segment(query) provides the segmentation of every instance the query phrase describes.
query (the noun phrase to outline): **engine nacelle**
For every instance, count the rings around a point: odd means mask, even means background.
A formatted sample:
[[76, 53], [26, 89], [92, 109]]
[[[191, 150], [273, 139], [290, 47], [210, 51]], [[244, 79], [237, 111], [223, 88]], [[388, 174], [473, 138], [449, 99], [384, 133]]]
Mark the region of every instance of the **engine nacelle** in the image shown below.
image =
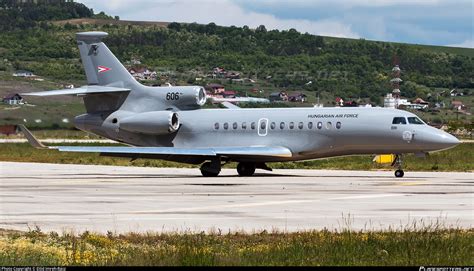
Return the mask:
[[191, 109], [198, 108], [202, 106], [206, 103], [206, 93], [203, 87], [195, 86], [184, 86], [182, 87], [171, 87], [165, 92], [163, 92], [164, 99], [167, 104], [175, 106], [181, 109]]
[[123, 119], [119, 121], [119, 125], [120, 129], [131, 132], [147, 134], [156, 135], [164, 135], [173, 133], [177, 131], [180, 125], [180, 124], [177, 112], [165, 111], [155, 111], [151, 112], [139, 113]]

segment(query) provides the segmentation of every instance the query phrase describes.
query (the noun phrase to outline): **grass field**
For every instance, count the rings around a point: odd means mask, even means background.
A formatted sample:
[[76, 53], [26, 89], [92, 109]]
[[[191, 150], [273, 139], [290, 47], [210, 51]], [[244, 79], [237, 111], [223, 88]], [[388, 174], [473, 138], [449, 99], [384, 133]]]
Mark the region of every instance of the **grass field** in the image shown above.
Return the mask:
[[[78, 164], [91, 164], [148, 167], [198, 167], [190, 165], [164, 161], [160, 160], [152, 160], [138, 159], [131, 162], [127, 159], [118, 158], [102, 157], [98, 154], [90, 153], [66, 153], [53, 150], [38, 150], [33, 148], [28, 144], [0, 144], [0, 161], [29, 162], [55, 163]], [[445, 151], [433, 153], [428, 158], [418, 158], [413, 155], [406, 156], [404, 160], [404, 169], [408, 171], [474, 171], [474, 144], [464, 143], [455, 148]], [[279, 163], [270, 163], [269, 166], [276, 169], [329, 169], [362, 170], [391, 169], [391, 167], [378, 165], [372, 162], [372, 156], [364, 155], [366, 156], [352, 156], [299, 162]], [[229, 163], [225, 167], [235, 168], [235, 163]]]
[[468, 266], [474, 264], [472, 253], [474, 246], [474, 230], [446, 229], [430, 226], [416, 230], [391, 230], [379, 232], [358, 232], [347, 230], [332, 232], [326, 230], [295, 233], [273, 233], [263, 232], [251, 234], [239, 233], [222, 233], [201, 234], [177, 233], [167, 234], [147, 233], [143, 234], [131, 233], [118, 235], [111, 233], [104, 235], [86, 232], [79, 235], [68, 233], [58, 234], [53, 232], [46, 235], [39, 230], [25, 232], [1, 231], [0, 236], [0, 264], [5, 265], [45, 266], [80, 265], [169, 265], [201, 266], [226, 265], [354, 265], [417, 265]]

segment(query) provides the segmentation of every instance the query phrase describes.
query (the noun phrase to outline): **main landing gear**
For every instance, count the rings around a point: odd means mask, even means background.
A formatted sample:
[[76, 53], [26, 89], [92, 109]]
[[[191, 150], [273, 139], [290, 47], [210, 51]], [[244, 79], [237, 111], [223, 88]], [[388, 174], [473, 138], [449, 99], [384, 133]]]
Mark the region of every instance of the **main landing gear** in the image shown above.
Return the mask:
[[217, 177], [219, 174], [221, 170], [221, 163], [220, 159], [214, 159], [216, 160], [211, 160], [211, 162], [206, 162], [202, 164], [200, 169], [203, 176], [206, 177]]
[[397, 154], [395, 160], [392, 165], [393, 166], [397, 168], [398, 168], [395, 172], [395, 177], [400, 178], [402, 178], [404, 176], [404, 172], [402, 168], [402, 164], [403, 160], [402, 154]]
[[241, 176], [251, 176], [255, 173], [256, 167], [256, 163], [242, 162], [237, 165], [237, 171], [240, 177]]
[[[269, 171], [273, 170], [264, 163], [242, 162], [237, 164], [237, 171], [240, 176], [244, 177], [253, 176], [257, 168]], [[217, 177], [221, 170], [221, 163], [220, 159], [216, 159], [209, 162], [203, 163], [200, 168], [201, 172], [204, 177]]]

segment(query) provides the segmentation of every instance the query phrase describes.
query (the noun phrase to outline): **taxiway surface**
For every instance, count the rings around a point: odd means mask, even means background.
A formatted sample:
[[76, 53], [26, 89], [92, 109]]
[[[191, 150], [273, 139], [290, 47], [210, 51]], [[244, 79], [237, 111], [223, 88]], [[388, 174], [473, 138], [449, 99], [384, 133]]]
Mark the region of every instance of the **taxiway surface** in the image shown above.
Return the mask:
[[381, 229], [406, 227], [416, 222], [419, 227], [421, 223], [429, 224], [438, 221], [446, 226], [472, 228], [474, 220], [474, 173], [406, 172], [404, 179], [394, 179], [392, 171], [291, 170], [276, 170], [271, 173], [260, 171], [253, 177], [238, 177], [235, 170], [225, 169], [218, 178], [202, 178], [198, 169], [147, 168], [83, 165], [0, 162], [0, 228], [25, 230], [38, 226], [44, 231], [96, 231], [100, 232], [191, 231], [229, 231], [244, 230], [248, 232], [266, 230], [292, 231], [314, 229]]

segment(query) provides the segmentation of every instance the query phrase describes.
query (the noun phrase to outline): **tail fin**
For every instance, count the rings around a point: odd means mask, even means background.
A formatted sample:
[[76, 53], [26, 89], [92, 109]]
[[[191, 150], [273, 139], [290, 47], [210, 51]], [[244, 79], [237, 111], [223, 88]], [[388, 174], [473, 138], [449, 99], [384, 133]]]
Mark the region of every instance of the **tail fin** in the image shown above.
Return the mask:
[[90, 85], [113, 86], [118, 86], [122, 87], [129, 86], [137, 82], [109, 49], [101, 40], [109, 34], [105, 32], [83, 32], [76, 34], [78, 46], [88, 82]]

